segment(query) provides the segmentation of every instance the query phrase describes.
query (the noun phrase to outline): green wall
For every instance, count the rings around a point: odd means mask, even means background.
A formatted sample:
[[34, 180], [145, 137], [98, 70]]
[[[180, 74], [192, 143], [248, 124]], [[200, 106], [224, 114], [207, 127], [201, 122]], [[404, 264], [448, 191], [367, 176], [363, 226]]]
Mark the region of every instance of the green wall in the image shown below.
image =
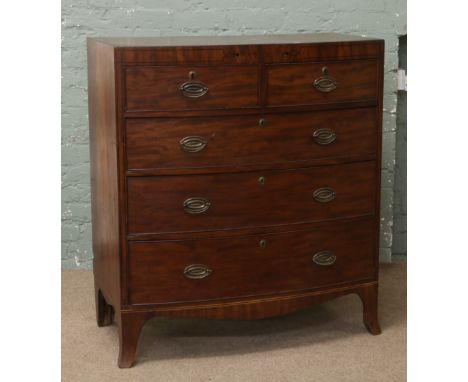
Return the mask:
[[[398, 91], [396, 144], [395, 157], [395, 175], [394, 198], [394, 225], [393, 250], [393, 257], [406, 257], [407, 249], [406, 243], [407, 237], [407, 192], [406, 194], [407, 185], [407, 91]], [[400, 37], [399, 68], [407, 70], [407, 35]]]

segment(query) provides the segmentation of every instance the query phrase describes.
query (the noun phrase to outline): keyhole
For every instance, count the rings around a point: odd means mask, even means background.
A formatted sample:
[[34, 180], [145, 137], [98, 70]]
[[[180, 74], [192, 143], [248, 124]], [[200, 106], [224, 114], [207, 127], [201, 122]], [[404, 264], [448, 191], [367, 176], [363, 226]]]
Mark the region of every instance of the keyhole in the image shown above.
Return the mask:
[[322, 74], [324, 75], [328, 75], [328, 69], [325, 65], [322, 69]]
[[196, 77], [196, 72], [194, 71], [190, 71], [188, 75], [188, 76], [190, 80], [194, 80]]
[[264, 239], [262, 239], [261, 241], [260, 239], [259, 245], [261, 248], [265, 248], [267, 243], [268, 242]]
[[263, 186], [265, 183], [265, 177], [261, 176], [258, 180], [259, 184]]

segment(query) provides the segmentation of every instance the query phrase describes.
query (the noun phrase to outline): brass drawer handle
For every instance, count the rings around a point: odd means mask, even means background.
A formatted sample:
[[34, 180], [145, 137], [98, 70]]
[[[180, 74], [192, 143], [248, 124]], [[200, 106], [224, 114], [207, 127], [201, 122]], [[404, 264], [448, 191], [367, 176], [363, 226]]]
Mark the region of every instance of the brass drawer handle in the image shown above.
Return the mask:
[[330, 251], [323, 251], [316, 253], [313, 257], [313, 262], [321, 266], [329, 266], [335, 263], [336, 259], [336, 255], [334, 255], [334, 253]]
[[317, 202], [324, 203], [330, 202], [336, 198], [336, 193], [333, 189], [329, 188], [319, 188], [314, 191], [313, 196], [313, 197]]
[[211, 204], [210, 201], [204, 198], [198, 197], [187, 198], [183, 203], [183, 207], [185, 212], [191, 214], [199, 214], [203, 213], [208, 210]]
[[203, 96], [208, 92], [208, 88], [206, 85], [201, 82], [185, 82], [180, 86], [180, 90], [185, 97], [192, 98], [198, 98]]
[[333, 130], [326, 128], [322, 128], [315, 130], [313, 134], [313, 138], [316, 143], [320, 145], [328, 145], [332, 143], [336, 140], [336, 134]]
[[326, 93], [330, 92], [336, 89], [337, 87], [337, 80], [328, 74], [328, 69], [326, 66], [322, 68], [322, 76], [321, 76], [316, 79], [315, 80], [313, 84], [314, 88], [321, 92]]
[[183, 272], [186, 277], [192, 279], [202, 279], [210, 275], [213, 271], [206, 266], [207, 265], [199, 264], [193, 264], [186, 267], [185, 268]]
[[180, 140], [180, 146], [182, 150], [186, 152], [193, 153], [201, 151], [207, 146], [207, 141], [204, 137], [196, 136], [187, 136]]
[[204, 96], [208, 91], [208, 86], [203, 83], [199, 81], [195, 81], [196, 77], [196, 72], [190, 70], [188, 77], [189, 77], [189, 81], [182, 84], [179, 88], [182, 93], [185, 97], [192, 98], [198, 98]]

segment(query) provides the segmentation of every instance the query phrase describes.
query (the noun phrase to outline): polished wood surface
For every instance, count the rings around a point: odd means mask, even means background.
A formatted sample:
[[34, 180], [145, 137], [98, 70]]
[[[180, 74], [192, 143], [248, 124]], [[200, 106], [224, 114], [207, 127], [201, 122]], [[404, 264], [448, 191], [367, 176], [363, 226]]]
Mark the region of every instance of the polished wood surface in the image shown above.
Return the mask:
[[[271, 106], [293, 105], [365, 100], [375, 100], [377, 96], [378, 61], [374, 60], [352, 60], [354, 61], [326, 62], [303, 64], [289, 64], [273, 65], [267, 68], [268, 78], [268, 94], [267, 103]], [[313, 87], [314, 81], [322, 76], [322, 71], [324, 67], [328, 68], [329, 75], [335, 78], [337, 82], [337, 89], [328, 93], [321, 92]]]
[[[134, 242], [129, 244], [130, 265], [130, 301], [134, 304], [149, 304], [211, 300], [260, 295], [270, 295], [280, 292], [287, 292], [317, 288], [341, 283], [367, 279], [372, 279], [374, 266], [372, 255], [374, 241], [373, 234], [372, 219], [346, 223], [324, 223], [309, 231], [297, 231], [263, 235], [184, 241]], [[213, 272], [203, 279], [191, 279], [186, 277], [182, 271], [191, 264], [204, 264]], [[318, 265], [313, 262], [313, 255], [322, 251], [330, 251], [337, 257], [333, 265]]]
[[[88, 77], [89, 111], [90, 154], [91, 172], [91, 207], [92, 217], [93, 267], [96, 283], [96, 303], [97, 311], [101, 312], [106, 309], [105, 299], [117, 309], [121, 306], [120, 291], [120, 250], [118, 188], [118, 161], [115, 146], [117, 124], [116, 115], [113, 49], [108, 46], [93, 40], [88, 40]], [[109, 319], [103, 318], [109, 314], [105, 313], [97, 322], [105, 323]]]
[[364, 282], [341, 287], [331, 287], [321, 290], [313, 290], [285, 295], [280, 295], [242, 299], [212, 303], [186, 304], [182, 306], [153, 306], [149, 307], [137, 306], [130, 310], [123, 310], [120, 316], [122, 320], [118, 323], [120, 348], [118, 364], [122, 368], [127, 368], [133, 365], [134, 360], [141, 329], [148, 320], [156, 316], [164, 316], [240, 320], [260, 319], [289, 314], [316, 304], [320, 304], [349, 294], [355, 294], [359, 296], [363, 305], [364, 324], [370, 334], [377, 335], [381, 333], [380, 327], [377, 320], [377, 297], [378, 286], [377, 282]]
[[[133, 364], [141, 328], [148, 319], [156, 315], [229, 319], [253, 319], [285, 314], [350, 293], [358, 293], [363, 303], [363, 321], [372, 334], [381, 333], [377, 317], [383, 63], [383, 40], [331, 34], [302, 35], [156, 38], [101, 38], [88, 40], [89, 85], [94, 265], [97, 322], [99, 326], [117, 323], [120, 343], [119, 367], [129, 367]], [[324, 93], [314, 87], [314, 81], [324, 73], [324, 66], [336, 81], [337, 89]], [[335, 263], [320, 266], [313, 261], [315, 253], [328, 250], [336, 255]], [[328, 189], [324, 195], [334, 200], [322, 203], [316, 200], [318, 189]], [[181, 89], [183, 82], [202, 82], [207, 89], [198, 86]], [[194, 202], [184, 205], [188, 198], [205, 198]], [[207, 210], [193, 215], [194, 208]]]
[[340, 42], [321, 44], [297, 44], [265, 45], [261, 48], [264, 62], [268, 64], [310, 62], [320, 62], [334, 60], [363, 59], [380, 58], [380, 45], [374, 41], [370, 42], [362, 41], [356, 41], [352, 43]]
[[[350, 158], [375, 154], [376, 125], [376, 114], [374, 108], [344, 110], [339, 116], [335, 111], [330, 111], [278, 114], [268, 113], [245, 116], [241, 115], [220, 117], [164, 118], [131, 118], [126, 120], [126, 138], [127, 170], [156, 169], [185, 169], [187, 173], [196, 168], [212, 171], [213, 167], [232, 166], [238, 167], [245, 165], [251, 168], [257, 165], [265, 167], [276, 168], [279, 163], [291, 166], [307, 163], [312, 160], [329, 160], [333, 158]], [[206, 147], [197, 152], [185, 152], [181, 147], [180, 140], [190, 136], [200, 137], [206, 140]], [[327, 144], [318, 144], [313, 135], [323, 129], [330, 129], [335, 135], [335, 140]]]
[[160, 66], [170, 64], [208, 64], [212, 65], [217, 64], [258, 64], [260, 52], [256, 46], [250, 45], [245, 46], [237, 45], [238, 46], [192, 47], [187, 48], [183, 47], [177, 47], [163, 48], [161, 47], [148, 49], [146, 48], [134, 48], [136, 47], [127, 48], [121, 52], [121, 60], [126, 64], [152, 64]]
[[[324, 166], [293, 170], [271, 171], [191, 176], [134, 177], [128, 179], [128, 233], [137, 233], [218, 230], [258, 226], [264, 226], [320, 220], [338, 217], [348, 217], [372, 214], [374, 210], [375, 174], [375, 162], [363, 162], [333, 166]], [[183, 206], [184, 200], [196, 197], [206, 198], [211, 204], [205, 212], [195, 215], [185, 212]], [[336, 199], [323, 203], [314, 199], [313, 194], [319, 188], [332, 188], [336, 194]], [[259, 183], [262, 176], [265, 184]]]
[[[203, 109], [252, 107], [258, 105], [258, 71], [257, 66], [213, 67], [201, 67], [196, 65], [188, 67], [158, 67], [144, 66], [125, 69], [126, 101], [126, 110], [158, 110]], [[206, 94], [198, 98], [185, 97], [180, 90], [181, 85], [190, 81], [189, 72], [196, 72], [196, 78], [192, 81], [198, 81], [204, 83], [208, 89]]]

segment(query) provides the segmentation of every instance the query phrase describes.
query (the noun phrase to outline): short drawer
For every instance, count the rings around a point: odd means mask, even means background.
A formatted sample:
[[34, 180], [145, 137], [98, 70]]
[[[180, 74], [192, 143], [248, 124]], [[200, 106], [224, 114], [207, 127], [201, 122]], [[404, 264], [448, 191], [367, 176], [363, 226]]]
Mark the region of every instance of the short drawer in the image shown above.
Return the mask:
[[150, 304], [210, 300], [261, 295], [318, 288], [323, 286], [374, 278], [374, 226], [373, 219], [349, 223], [345, 222], [320, 224], [309, 230], [216, 239], [149, 242], [132, 242], [128, 243], [129, 269], [129, 296], [131, 304]]
[[140, 66], [128, 67], [125, 71], [126, 107], [127, 111], [159, 110], [219, 109], [253, 107], [258, 104], [258, 67], [253, 65], [249, 66], [203, 66], [199, 67], [195, 66]]
[[375, 153], [376, 139], [376, 109], [353, 109], [338, 111], [322, 111], [303, 113], [251, 115], [223, 117], [185, 118], [134, 118], [126, 120], [126, 142], [127, 166], [128, 170], [151, 169], [191, 169], [196, 168], [251, 165], [272, 165], [277, 163], [294, 162], [340, 157], [353, 157]]
[[340, 165], [324, 166], [292, 170], [198, 175], [140, 177], [127, 177], [128, 217], [128, 234], [198, 231], [277, 225], [370, 214], [374, 213], [376, 168], [374, 161]]
[[267, 102], [269, 106], [299, 105], [325, 104], [330, 103], [356, 101], [372, 101], [377, 99], [378, 89], [378, 61], [373, 59], [365, 60], [334, 61], [326, 62], [289, 64], [272, 65], [268, 67], [268, 89]]

